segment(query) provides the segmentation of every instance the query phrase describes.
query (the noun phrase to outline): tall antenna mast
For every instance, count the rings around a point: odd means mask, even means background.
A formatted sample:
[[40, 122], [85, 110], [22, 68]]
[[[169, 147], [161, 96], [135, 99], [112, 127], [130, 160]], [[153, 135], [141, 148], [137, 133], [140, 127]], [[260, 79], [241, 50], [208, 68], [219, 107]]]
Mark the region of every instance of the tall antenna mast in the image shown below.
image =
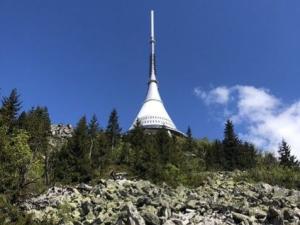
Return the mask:
[[151, 44], [152, 50], [151, 48], [151, 53], [154, 54], [154, 49], [155, 51], [154, 46], [155, 42], [154, 27], [154, 12], [155, 11], [151, 10], [151, 34], [150, 38], [151, 36], [150, 42], [151, 40]]
[[155, 42], [154, 25], [154, 12], [155, 11], [151, 10], [151, 22], [150, 43], [151, 47], [150, 62], [150, 79], [149, 83], [152, 82], [157, 82], [156, 77], [156, 67], [155, 50]]

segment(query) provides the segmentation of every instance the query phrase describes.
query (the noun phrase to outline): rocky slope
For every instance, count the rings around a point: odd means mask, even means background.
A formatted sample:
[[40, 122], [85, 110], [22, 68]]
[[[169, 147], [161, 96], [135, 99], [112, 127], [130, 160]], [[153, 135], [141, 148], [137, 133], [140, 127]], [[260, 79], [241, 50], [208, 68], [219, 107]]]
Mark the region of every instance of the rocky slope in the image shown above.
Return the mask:
[[92, 186], [81, 184], [75, 187], [52, 187], [45, 194], [27, 201], [21, 206], [29, 213], [33, 213], [35, 220], [52, 219], [57, 224], [80, 225], [96, 224], [139, 225], [161, 225], [212, 224], [300, 224], [300, 191], [290, 190], [268, 185], [263, 183], [253, 184], [242, 182], [235, 182], [231, 173], [218, 173], [205, 181], [200, 187], [193, 189], [186, 188], [181, 186], [173, 189], [165, 185], [157, 186], [147, 181], [141, 180], [136, 181], [128, 180], [102, 180], [98, 185]]

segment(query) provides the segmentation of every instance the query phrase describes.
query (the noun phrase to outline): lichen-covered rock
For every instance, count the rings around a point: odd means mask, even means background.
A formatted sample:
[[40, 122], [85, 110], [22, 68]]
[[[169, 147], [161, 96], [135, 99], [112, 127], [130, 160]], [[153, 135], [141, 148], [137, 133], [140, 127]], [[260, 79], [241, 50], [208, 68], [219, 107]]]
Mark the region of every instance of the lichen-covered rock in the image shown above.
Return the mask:
[[145, 222], [143, 218], [138, 211], [133, 205], [131, 202], [128, 202], [123, 208], [121, 212], [117, 222], [116, 224], [119, 225], [145, 225]]
[[235, 182], [234, 173], [224, 172], [218, 172], [213, 175], [199, 187], [192, 189], [181, 186], [173, 189], [166, 185], [155, 185], [145, 180], [101, 180], [95, 187], [83, 183], [73, 187], [52, 187], [45, 193], [37, 197], [29, 199], [22, 204], [22, 208], [33, 215], [33, 219], [41, 221], [46, 220], [53, 220], [58, 224], [91, 225], [101, 224], [136, 225], [190, 225], [197, 224], [201, 225], [218, 224], [265, 224], [299, 224], [300, 218], [300, 192], [296, 190], [290, 190], [262, 183], [254, 184], [243, 182]]
[[160, 225], [160, 221], [159, 217], [155, 214], [151, 212], [147, 211], [144, 214], [143, 212], [143, 217], [147, 225]]

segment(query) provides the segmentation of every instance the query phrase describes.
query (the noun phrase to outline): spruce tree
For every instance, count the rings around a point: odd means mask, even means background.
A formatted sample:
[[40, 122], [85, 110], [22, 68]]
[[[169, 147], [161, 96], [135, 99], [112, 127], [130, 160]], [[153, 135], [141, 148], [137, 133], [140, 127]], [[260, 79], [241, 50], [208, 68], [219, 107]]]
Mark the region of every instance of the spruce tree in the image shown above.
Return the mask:
[[214, 169], [215, 170], [219, 170], [224, 168], [224, 164], [225, 158], [224, 148], [222, 142], [218, 140], [215, 140], [212, 145], [210, 149], [208, 149], [208, 150], [205, 157], [206, 159], [206, 168]]
[[119, 125], [118, 118], [118, 114], [116, 110], [117, 109], [113, 109], [111, 113], [109, 118], [108, 123], [106, 130], [106, 134], [110, 143], [111, 149], [113, 149], [118, 143], [120, 139], [121, 129]]
[[145, 139], [144, 141], [144, 137], [145, 137], [144, 129], [141, 124], [140, 120], [137, 120], [135, 124], [133, 129], [130, 132], [129, 136], [129, 140], [132, 146], [141, 149], [143, 147]]
[[236, 161], [235, 168], [240, 169], [247, 169], [255, 167], [256, 163], [256, 159], [257, 153], [255, 148], [253, 144], [246, 142], [242, 142], [238, 145], [236, 155]]
[[299, 166], [299, 162], [297, 161], [295, 156], [291, 155], [291, 149], [290, 147], [284, 139], [283, 139], [279, 147], [278, 154], [279, 152], [279, 159], [280, 165], [284, 166], [285, 167], [294, 167]]
[[142, 154], [141, 165], [143, 168], [141, 176], [146, 179], [150, 179], [154, 181], [154, 182], [158, 182], [161, 181], [162, 163], [161, 161], [162, 157], [158, 149], [157, 148], [156, 136], [152, 135], [146, 135], [145, 137], [145, 141], [143, 150]]
[[2, 123], [11, 129], [12, 129], [16, 122], [19, 111], [21, 109], [21, 105], [20, 96], [17, 92], [17, 89], [13, 89], [10, 94], [9, 97], [3, 97], [2, 104], [2, 106], [0, 110], [0, 119], [1, 123]]
[[22, 112], [18, 118], [17, 121], [17, 127], [21, 129], [23, 128], [24, 130], [25, 128], [26, 119], [27, 115], [25, 111], [22, 111]]
[[87, 121], [85, 116], [80, 118], [75, 129], [72, 137], [69, 141], [57, 155], [54, 160], [55, 168], [54, 174], [56, 179], [57, 180], [65, 182], [88, 182], [91, 178], [91, 167], [90, 163], [88, 159], [89, 149], [89, 143], [88, 128]]
[[224, 165], [225, 169], [232, 170], [238, 167], [239, 150], [240, 140], [239, 140], [237, 135], [236, 135], [234, 130], [234, 126], [231, 120], [227, 120], [224, 131], [223, 147], [225, 159]]
[[183, 151], [190, 152], [194, 152], [195, 148], [195, 143], [192, 136], [192, 131], [190, 127], [188, 127], [186, 134], [186, 138], [183, 149], [185, 150]]
[[96, 144], [97, 135], [100, 129], [98, 121], [96, 115], [94, 114], [88, 126], [88, 133], [90, 142], [89, 143], [89, 148], [88, 159], [91, 164], [92, 162], [91, 158], [92, 156], [95, 148], [96, 150], [97, 146], [97, 142]]
[[232, 146], [236, 146], [241, 143], [240, 142], [240, 141], [234, 130], [234, 126], [232, 121], [231, 120], [227, 120], [225, 125], [224, 134], [223, 144], [226, 146], [230, 147]]
[[144, 132], [144, 128], [141, 125], [140, 121], [138, 119], [135, 124], [133, 129], [131, 130], [129, 135], [128, 138], [132, 148], [133, 152], [132, 157], [130, 160], [133, 166], [137, 173], [142, 174], [145, 172], [145, 169], [144, 165], [145, 161], [144, 162], [145, 157], [145, 153], [146, 137]]
[[89, 143], [88, 128], [87, 121], [85, 116], [83, 116], [79, 121], [74, 132], [72, 150], [71, 150], [75, 157], [77, 163], [77, 167], [75, 164], [76, 171], [79, 175], [79, 181], [88, 181], [90, 178], [91, 168], [90, 170], [90, 165], [88, 157], [89, 151]]
[[170, 135], [169, 131], [164, 128], [158, 130], [155, 136], [156, 142], [156, 147], [160, 156], [161, 161], [163, 164], [169, 162], [172, 152], [172, 139]]

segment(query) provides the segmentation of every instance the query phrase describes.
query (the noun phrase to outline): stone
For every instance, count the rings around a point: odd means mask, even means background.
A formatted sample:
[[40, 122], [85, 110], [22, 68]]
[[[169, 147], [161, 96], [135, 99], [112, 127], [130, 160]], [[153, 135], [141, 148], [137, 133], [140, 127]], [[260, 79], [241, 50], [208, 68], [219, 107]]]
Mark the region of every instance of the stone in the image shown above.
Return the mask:
[[284, 208], [282, 211], [283, 216], [284, 220], [289, 220], [293, 219], [294, 215], [294, 211], [293, 210], [288, 208]]
[[158, 212], [158, 216], [163, 218], [168, 219], [171, 215], [171, 209], [167, 207], [162, 206], [159, 210]]
[[266, 183], [260, 183], [260, 187], [266, 192], [272, 192], [273, 191], [273, 187], [270, 185]]
[[176, 225], [172, 220], [168, 220], [164, 222], [163, 225]]
[[281, 212], [273, 207], [270, 207], [267, 214], [266, 222], [267, 222], [274, 225], [282, 225], [284, 224], [282, 214], [281, 216]]
[[160, 221], [159, 217], [151, 212], [145, 211], [147, 212], [143, 213], [143, 217], [147, 225], [160, 225]]
[[232, 211], [232, 215], [235, 222], [239, 223], [243, 222], [245, 225], [248, 224], [249, 224], [250, 219], [251, 221], [250, 217], [247, 216], [239, 213], [233, 212]]
[[84, 183], [80, 183], [77, 187], [78, 189], [86, 191], [91, 191], [92, 190], [92, 186], [88, 185]]
[[92, 212], [92, 204], [88, 201], [84, 201], [84, 203], [83, 201], [81, 205], [82, 213], [84, 216], [87, 215], [91, 210]]
[[189, 200], [186, 204], [187, 208], [196, 209], [198, 208], [197, 203], [198, 205], [198, 201], [194, 200]]
[[137, 204], [136, 202], [137, 207], [141, 207], [145, 205], [150, 205], [151, 203], [151, 199], [147, 197], [141, 197], [137, 199]]
[[33, 215], [34, 220], [39, 221], [53, 219], [57, 224], [61, 221], [65, 223], [72, 221], [74, 225], [95, 225], [99, 224], [110, 225], [114, 224], [121, 225], [190, 225], [196, 224], [205, 225], [226, 224], [230, 225], [239, 224], [247, 225], [272, 224], [278, 225], [285, 224], [298, 224], [300, 217], [300, 192], [296, 190], [290, 190], [262, 183], [252, 184], [245, 182], [236, 182], [233, 178], [235, 172], [218, 172], [211, 176], [211, 182], [205, 182], [197, 188], [189, 188], [179, 185], [175, 190], [167, 185], [153, 185], [149, 181], [121, 179], [116, 181], [109, 179], [103, 179], [94, 186], [82, 183], [74, 187], [70, 186], [64, 187], [51, 187], [43, 194], [26, 200], [21, 205], [21, 209]]
[[122, 212], [116, 224], [119, 225], [145, 225], [145, 222], [143, 218], [139, 213], [137, 209], [135, 208], [131, 202], [129, 202], [123, 207]]
[[96, 218], [92, 211], [90, 211], [85, 217], [87, 221], [91, 223], [92, 222], [96, 219]]
[[250, 214], [254, 216], [256, 217], [254, 218], [261, 219], [265, 219], [267, 215], [267, 212], [263, 210], [260, 208], [252, 208]]

